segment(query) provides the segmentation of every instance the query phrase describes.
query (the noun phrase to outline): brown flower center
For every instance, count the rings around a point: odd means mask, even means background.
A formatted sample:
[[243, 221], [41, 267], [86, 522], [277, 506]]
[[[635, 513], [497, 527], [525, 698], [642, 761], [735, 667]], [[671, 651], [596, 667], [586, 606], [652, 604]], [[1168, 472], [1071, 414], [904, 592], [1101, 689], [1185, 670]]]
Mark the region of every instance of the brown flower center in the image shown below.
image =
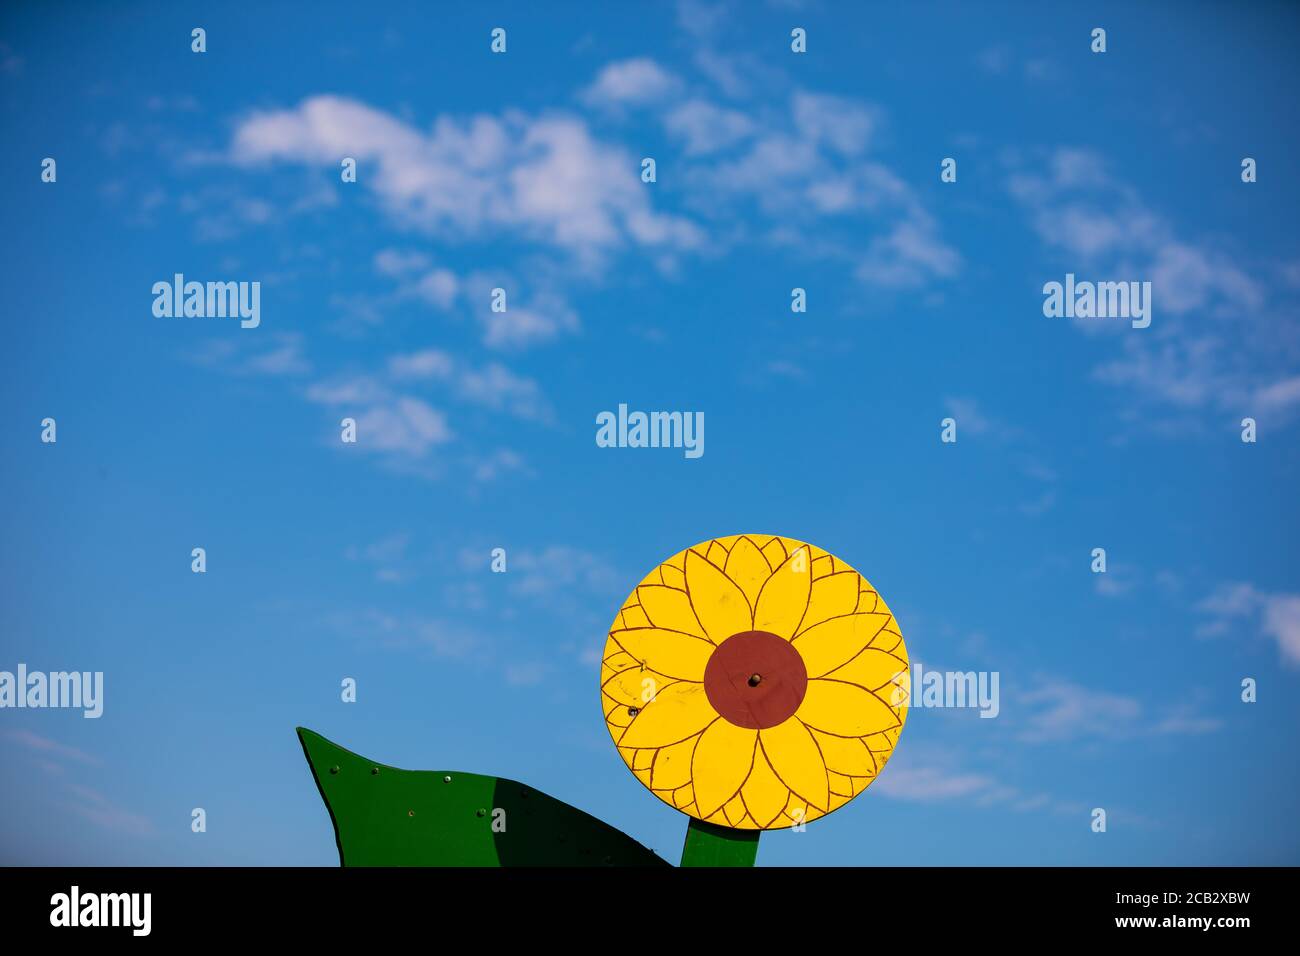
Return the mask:
[[735, 725], [751, 729], [760, 729], [778, 725], [794, 714], [805, 696], [808, 678], [804, 661], [789, 641], [765, 631], [749, 631], [735, 634], [723, 641], [711, 655], [705, 669], [704, 685], [709, 702], [720, 715]]

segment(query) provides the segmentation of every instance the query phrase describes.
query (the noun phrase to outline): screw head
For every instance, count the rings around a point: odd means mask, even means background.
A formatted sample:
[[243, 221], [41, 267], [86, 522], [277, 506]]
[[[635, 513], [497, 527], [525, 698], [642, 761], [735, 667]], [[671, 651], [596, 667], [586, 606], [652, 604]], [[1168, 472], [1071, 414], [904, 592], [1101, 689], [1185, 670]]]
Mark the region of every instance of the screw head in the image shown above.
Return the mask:
[[329, 772], [332, 774], [338, 774], [340, 771], [340, 767], [336, 765], [330, 767]]
[[414, 817], [415, 813], [414, 809], [409, 809], [408, 812], [408, 817]]
[[372, 767], [371, 774], [374, 775], [378, 775], [380, 771], [378, 767]]
[[481, 808], [476, 811], [476, 816], [480, 817], [484, 817], [486, 814], [486, 809]]
[[443, 778], [443, 782], [446, 783], [450, 783], [452, 779], [450, 775], [445, 775]]

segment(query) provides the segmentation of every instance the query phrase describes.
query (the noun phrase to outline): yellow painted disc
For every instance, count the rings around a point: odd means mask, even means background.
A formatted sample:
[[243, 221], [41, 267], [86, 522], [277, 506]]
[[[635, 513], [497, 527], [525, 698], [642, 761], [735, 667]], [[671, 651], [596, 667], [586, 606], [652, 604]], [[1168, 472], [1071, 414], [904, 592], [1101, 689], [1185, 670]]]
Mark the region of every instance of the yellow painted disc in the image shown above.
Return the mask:
[[750, 534], [711, 539], [673, 556], [650, 572], [633, 591], [611, 624], [601, 666], [601, 698], [608, 729], [623, 759], [635, 776], [661, 800], [696, 819], [738, 829], [780, 829], [816, 819], [844, 805], [876, 779], [892, 752], [904, 724], [910, 688], [907, 654], [898, 623], [869, 582], [845, 562], [810, 544], [786, 537]]

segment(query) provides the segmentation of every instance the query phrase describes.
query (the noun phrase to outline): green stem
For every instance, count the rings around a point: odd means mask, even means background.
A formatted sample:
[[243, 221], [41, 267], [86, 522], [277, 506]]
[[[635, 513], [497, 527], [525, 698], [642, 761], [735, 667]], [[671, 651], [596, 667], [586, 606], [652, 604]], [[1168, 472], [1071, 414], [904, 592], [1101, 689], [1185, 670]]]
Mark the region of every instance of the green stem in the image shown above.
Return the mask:
[[742, 830], [714, 825], [690, 818], [680, 865], [684, 867], [722, 867], [726, 866], [749, 867], [754, 865], [761, 830]]

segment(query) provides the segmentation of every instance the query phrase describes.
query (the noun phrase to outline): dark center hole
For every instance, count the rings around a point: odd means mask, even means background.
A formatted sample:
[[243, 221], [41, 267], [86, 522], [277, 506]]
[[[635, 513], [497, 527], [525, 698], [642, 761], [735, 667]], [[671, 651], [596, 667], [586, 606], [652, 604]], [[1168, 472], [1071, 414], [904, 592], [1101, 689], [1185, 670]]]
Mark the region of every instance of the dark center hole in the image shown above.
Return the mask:
[[751, 687], [757, 687], [761, 683], [762, 679], [761, 675], [754, 673], [748, 679], [748, 685]]

